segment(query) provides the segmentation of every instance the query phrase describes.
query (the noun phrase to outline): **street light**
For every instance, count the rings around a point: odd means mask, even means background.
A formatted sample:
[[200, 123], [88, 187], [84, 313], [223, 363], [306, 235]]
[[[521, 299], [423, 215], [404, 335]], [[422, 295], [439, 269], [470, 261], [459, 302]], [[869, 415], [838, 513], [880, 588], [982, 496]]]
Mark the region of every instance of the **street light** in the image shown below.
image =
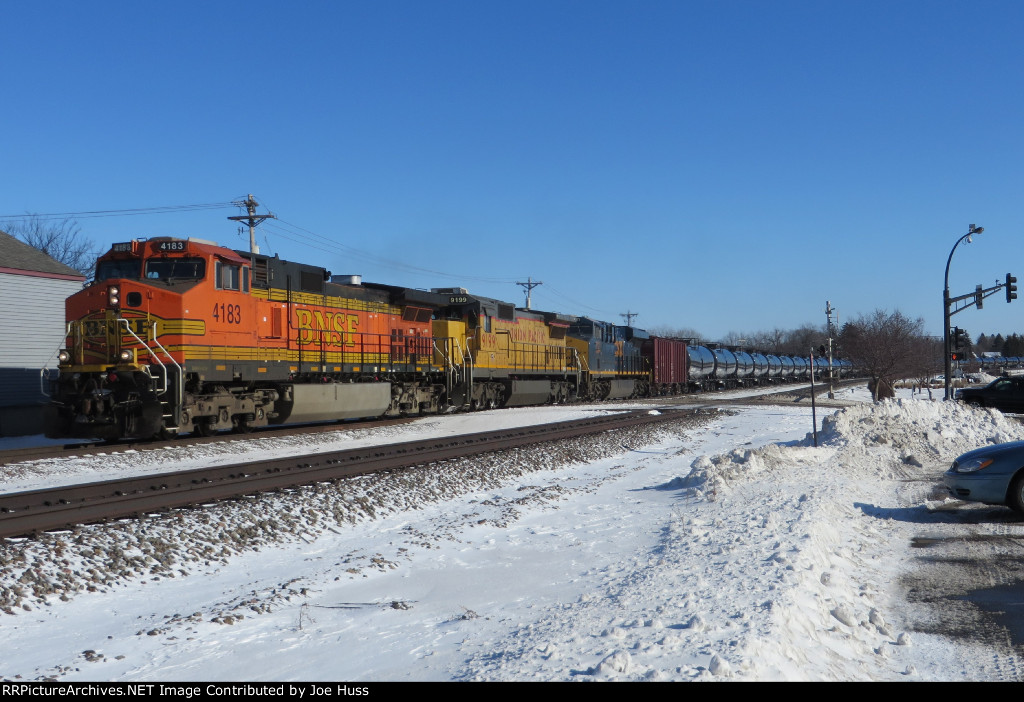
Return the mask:
[[967, 240], [970, 244], [972, 235], [982, 233], [985, 228], [970, 224], [968, 233], [960, 237], [954, 245], [948, 257], [945, 270], [944, 293], [944, 322], [943, 333], [944, 345], [943, 349], [945, 377], [944, 376], [945, 388], [944, 400], [951, 400], [951, 378], [952, 370], [950, 336], [950, 316], [949, 271], [951, 260], [956, 249], [962, 241]]

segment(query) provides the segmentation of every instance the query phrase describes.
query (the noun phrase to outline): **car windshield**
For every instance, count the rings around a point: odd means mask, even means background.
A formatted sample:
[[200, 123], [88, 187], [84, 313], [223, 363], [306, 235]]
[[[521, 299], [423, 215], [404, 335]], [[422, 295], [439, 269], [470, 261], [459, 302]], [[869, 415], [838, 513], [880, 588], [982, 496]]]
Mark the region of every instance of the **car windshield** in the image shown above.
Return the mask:
[[200, 258], [158, 258], [147, 260], [145, 277], [149, 280], [157, 280], [168, 281], [172, 279], [181, 280], [181, 279], [196, 280], [202, 279], [205, 275], [205, 260]]
[[97, 265], [97, 269], [95, 279], [97, 282], [106, 280], [119, 278], [136, 279], [140, 278], [141, 270], [141, 260], [137, 259], [123, 259], [119, 260], [112, 260], [100, 261]]

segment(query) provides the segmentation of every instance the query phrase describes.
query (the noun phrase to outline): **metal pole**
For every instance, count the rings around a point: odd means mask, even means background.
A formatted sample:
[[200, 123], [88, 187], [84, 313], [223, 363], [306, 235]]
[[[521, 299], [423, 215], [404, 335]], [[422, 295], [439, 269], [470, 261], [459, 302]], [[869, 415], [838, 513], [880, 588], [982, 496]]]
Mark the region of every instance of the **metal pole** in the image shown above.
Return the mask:
[[832, 314], [835, 310], [831, 306], [830, 301], [826, 301], [828, 341], [827, 356], [829, 364], [829, 386], [828, 399], [835, 399], [834, 390], [833, 341], [833, 331]]
[[812, 410], [812, 431], [814, 447], [818, 446], [817, 438], [816, 419], [816, 408], [814, 386], [814, 351], [812, 346], [810, 352], [810, 374], [811, 386], [810, 386]]
[[970, 224], [968, 233], [960, 237], [954, 245], [950, 252], [945, 269], [944, 288], [943, 294], [944, 306], [943, 341], [944, 369], [944, 400], [951, 400], [951, 377], [952, 371], [950, 337], [950, 305], [949, 284], [948, 280], [951, 261], [954, 253], [959, 244], [967, 238], [970, 244], [970, 236], [984, 231], [984, 227], [976, 227], [975, 224]]

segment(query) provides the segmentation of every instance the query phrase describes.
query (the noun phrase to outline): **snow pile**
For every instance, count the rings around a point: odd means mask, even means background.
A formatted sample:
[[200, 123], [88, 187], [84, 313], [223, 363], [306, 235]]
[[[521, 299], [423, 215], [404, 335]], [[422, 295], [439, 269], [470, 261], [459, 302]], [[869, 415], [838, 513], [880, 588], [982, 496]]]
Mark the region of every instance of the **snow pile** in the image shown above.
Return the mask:
[[1021, 667], [1014, 658], [918, 628], [900, 582], [918, 555], [910, 550], [923, 525], [957, 529], [956, 519], [937, 520], [929, 502], [942, 469], [956, 454], [991, 441], [1023, 438], [1024, 431], [996, 413], [947, 403], [903, 401], [853, 407], [827, 418], [817, 448], [805, 436], [811, 413], [796, 407], [750, 407], [644, 432], [624, 432], [436, 466], [426, 471], [299, 490], [142, 522], [85, 528], [39, 541], [0, 546], [0, 599], [8, 644], [0, 675], [69, 680], [579, 680], [862, 680], [867, 681], [1000, 679]]
[[959, 454], [985, 445], [1024, 440], [1024, 426], [993, 409], [979, 409], [956, 402], [926, 402], [900, 399], [852, 407], [823, 419], [823, 430], [819, 435], [819, 444], [869, 449], [886, 445], [905, 462], [914, 465], [930, 462], [948, 463]]
[[[708, 418], [688, 415], [656, 426], [617, 430], [586, 438], [532, 446], [472, 458], [450, 460], [413, 469], [356, 477], [333, 484], [319, 484], [276, 493], [265, 493], [237, 501], [217, 503], [202, 509], [183, 509], [139, 523], [134, 520], [80, 527], [71, 532], [43, 533], [36, 539], [13, 539], [0, 546], [0, 612], [9, 615], [37, 608], [55, 599], [65, 601], [82, 592], [108, 591], [131, 580], [155, 580], [189, 575], [197, 569], [228, 564], [229, 559], [240, 554], [295, 541], [311, 542], [331, 530], [417, 509], [464, 494], [508, 484], [532, 473], [618, 455], [632, 447], [642, 447], [661, 436], [674, 435]], [[469, 522], [505, 525], [516, 520], [521, 510], [534, 503], [556, 500], [563, 487], [555, 485], [541, 488], [522, 487], [514, 500], [489, 500], [461, 519], [444, 525], [417, 543], [426, 544], [437, 538], [449, 538]], [[346, 571], [356, 575], [365, 567], [379, 570], [394, 567], [396, 559], [374, 556], [346, 562]], [[152, 453], [154, 466], [180, 462], [181, 449]], [[230, 454], [223, 446], [214, 445], [213, 463]], [[126, 464], [143, 456], [133, 452], [118, 458]], [[92, 457], [92, 462], [116, 463], [109, 457]], [[386, 426], [382, 435], [391, 435]]]
[[773, 444], [759, 449], [736, 449], [727, 453], [711, 457], [703, 455], [693, 461], [690, 473], [684, 481], [671, 481], [666, 487], [686, 487], [688, 497], [713, 500], [733, 482], [740, 479], [747, 480], [755, 476], [764, 477], [762, 473], [773, 470], [785, 464], [786, 458], [781, 447]]
[[[893, 593], [886, 591], [887, 574], [903, 568], [905, 543], [898, 549], [887, 548], [902, 524], [874, 516], [905, 500], [920, 506], [924, 515], [938, 474], [958, 454], [987, 444], [1024, 440], [1024, 427], [993, 410], [978, 409], [955, 403], [902, 400], [853, 406], [825, 418], [814, 449], [810, 435], [804, 441], [697, 456], [686, 479], [675, 479], [662, 486], [681, 490], [698, 502], [692, 515], [728, 512], [729, 520], [713, 520], [714, 531], [693, 528], [704, 523], [694, 515], [673, 533], [684, 544], [697, 534], [717, 545], [703, 555], [715, 569], [714, 588], [701, 595], [704, 603], [720, 601], [741, 585], [755, 592], [758, 608], [739, 619], [747, 626], [733, 634], [732, 649], [716, 650], [705, 673], [758, 680], [868, 680], [914, 678], [918, 672], [908, 651], [912, 637], [888, 622]], [[705, 609], [694, 621], [713, 621], [716, 617]], [[689, 553], [683, 562], [690, 563], [695, 554]]]

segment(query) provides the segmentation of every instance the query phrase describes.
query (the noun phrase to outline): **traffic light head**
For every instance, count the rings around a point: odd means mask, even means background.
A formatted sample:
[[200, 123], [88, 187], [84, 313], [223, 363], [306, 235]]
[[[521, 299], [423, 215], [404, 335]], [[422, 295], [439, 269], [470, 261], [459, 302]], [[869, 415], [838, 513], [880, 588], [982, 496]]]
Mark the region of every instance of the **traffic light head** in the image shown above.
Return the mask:
[[1008, 303], [1017, 298], [1017, 278], [1008, 273], [1006, 277], [1005, 285], [1006, 299]]
[[[967, 331], [957, 327], [953, 327], [951, 336], [952, 346], [953, 350], [960, 352], [966, 351], [969, 348], [970, 344]], [[962, 357], [964, 353], [959, 353], [958, 355]], [[957, 360], [955, 356], [953, 360]]]

